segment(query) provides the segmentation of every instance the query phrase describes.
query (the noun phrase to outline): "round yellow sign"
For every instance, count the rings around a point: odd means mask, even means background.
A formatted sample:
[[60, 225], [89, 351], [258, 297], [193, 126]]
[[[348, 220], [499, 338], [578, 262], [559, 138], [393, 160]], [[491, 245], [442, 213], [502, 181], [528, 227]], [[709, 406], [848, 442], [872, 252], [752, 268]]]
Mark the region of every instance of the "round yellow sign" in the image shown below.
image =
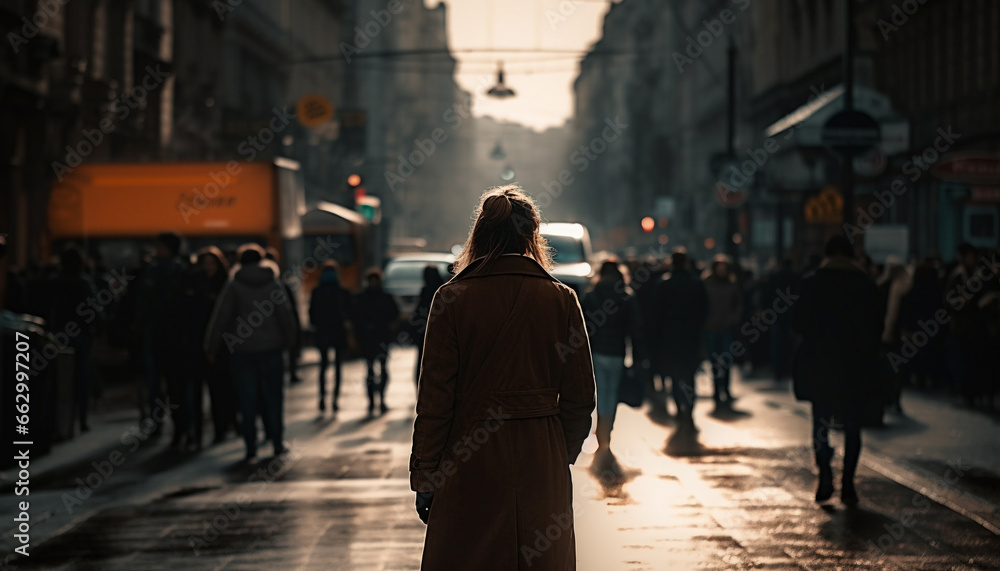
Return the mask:
[[325, 123], [332, 119], [334, 115], [334, 107], [332, 102], [323, 95], [315, 94], [303, 96], [297, 103], [296, 112], [298, 121], [305, 127], [316, 127]]

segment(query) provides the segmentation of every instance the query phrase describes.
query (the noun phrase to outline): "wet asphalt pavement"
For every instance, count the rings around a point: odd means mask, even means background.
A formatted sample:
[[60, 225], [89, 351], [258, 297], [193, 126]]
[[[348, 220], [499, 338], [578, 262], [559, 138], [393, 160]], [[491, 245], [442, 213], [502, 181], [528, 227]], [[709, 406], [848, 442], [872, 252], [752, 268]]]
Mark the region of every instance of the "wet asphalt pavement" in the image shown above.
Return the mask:
[[[887, 428], [867, 431], [858, 479], [859, 507], [847, 508], [835, 500], [819, 507], [813, 500], [815, 480], [808, 440], [808, 408], [792, 399], [787, 388], [765, 378], [735, 382], [736, 411], [713, 415], [709, 398], [698, 400], [697, 432], [678, 430], [669, 416], [651, 418], [647, 410], [620, 408], [611, 446], [627, 473], [621, 478], [591, 472], [593, 441], [573, 469], [579, 569], [599, 571], [658, 569], [1000, 569], [1000, 423], [996, 418], [954, 407], [944, 398], [909, 393], [904, 400], [905, 418], [891, 418]], [[366, 419], [362, 363], [347, 364], [340, 414], [317, 415], [315, 365], [301, 370], [306, 382], [290, 387], [286, 401], [287, 436], [293, 453], [277, 458], [262, 456], [255, 465], [243, 463], [243, 442], [234, 438], [198, 453], [170, 451], [168, 438], [148, 439], [140, 446], [125, 446], [122, 437], [136, 428], [135, 412], [123, 411], [101, 415], [92, 432], [34, 463], [30, 557], [7, 560], [10, 569], [308, 569], [395, 570], [418, 569], [424, 528], [413, 510], [406, 472], [414, 397], [412, 348], [393, 353], [387, 415]], [[0, 557], [11, 553], [16, 543], [5, 525]], [[0, 518], [9, 522], [14, 516], [14, 501], [4, 501]], [[0, 489], [11, 500], [10, 474], [5, 474]], [[699, 380], [699, 396], [709, 397], [709, 380]]]

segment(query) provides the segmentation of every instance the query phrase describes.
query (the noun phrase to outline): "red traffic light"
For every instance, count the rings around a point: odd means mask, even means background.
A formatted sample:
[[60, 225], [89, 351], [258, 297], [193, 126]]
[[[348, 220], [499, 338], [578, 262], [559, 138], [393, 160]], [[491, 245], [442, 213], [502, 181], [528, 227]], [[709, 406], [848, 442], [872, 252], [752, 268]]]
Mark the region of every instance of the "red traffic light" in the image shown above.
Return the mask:
[[647, 216], [642, 219], [641, 222], [642, 229], [646, 232], [650, 232], [654, 230], [656, 226], [656, 221], [651, 217]]
[[366, 190], [363, 186], [358, 186], [354, 188], [354, 198], [356, 203], [362, 198], [366, 196]]
[[350, 187], [357, 187], [361, 184], [362, 180], [360, 175], [356, 174], [352, 174], [347, 178], [347, 182]]

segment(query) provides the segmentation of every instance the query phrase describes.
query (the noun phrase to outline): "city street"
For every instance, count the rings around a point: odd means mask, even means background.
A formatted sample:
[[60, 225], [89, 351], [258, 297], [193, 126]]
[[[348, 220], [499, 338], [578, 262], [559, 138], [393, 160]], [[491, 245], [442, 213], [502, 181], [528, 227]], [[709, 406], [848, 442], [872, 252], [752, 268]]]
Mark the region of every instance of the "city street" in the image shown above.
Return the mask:
[[[0, 495], [0, 569], [446, 571], [771, 569], [776, 570], [1000, 570], [1000, 23], [1000, 1], [842, 0], [0, 0], [0, 177]], [[320, 401], [319, 371], [329, 360], [316, 347], [337, 348], [344, 381], [335, 413], [330, 378]], [[622, 367], [631, 354], [674, 378], [662, 381]], [[424, 363], [418, 413], [415, 372]]]
[[[658, 569], [1000, 569], [1000, 451], [996, 445], [997, 418], [957, 407], [943, 397], [908, 393], [902, 402], [907, 418], [888, 417], [888, 427], [867, 431], [858, 479], [859, 507], [849, 510], [838, 502], [816, 506], [807, 405], [793, 401], [788, 388], [763, 377], [735, 382], [733, 393], [739, 399], [732, 414], [712, 416], [709, 378], [699, 378], [696, 434], [675, 433], [672, 419], [650, 419], [645, 411], [620, 407], [611, 445], [627, 472], [622, 481], [588, 471], [596, 443], [589, 441], [573, 472], [579, 570]], [[30, 558], [10, 560], [7, 569], [245, 569], [256, 568], [382, 570], [418, 569], [424, 528], [415, 513], [406, 470], [414, 406], [413, 348], [393, 350], [387, 415], [366, 419], [362, 361], [346, 363], [340, 414], [317, 417], [315, 352], [306, 352], [301, 373], [306, 380], [286, 391], [286, 435], [293, 451], [285, 458], [270, 458], [268, 444], [255, 465], [243, 463], [243, 442], [234, 438], [196, 454], [170, 451], [169, 434], [131, 450], [137, 414], [127, 406], [95, 416], [91, 432], [32, 462]], [[543, 529], [522, 548], [522, 555], [546, 548]], [[2, 537], [3, 555], [11, 554], [16, 544], [10, 532]], [[5, 473], [1, 484], [4, 495], [12, 491], [12, 473]], [[13, 504], [5, 503], [0, 518], [11, 521]]]

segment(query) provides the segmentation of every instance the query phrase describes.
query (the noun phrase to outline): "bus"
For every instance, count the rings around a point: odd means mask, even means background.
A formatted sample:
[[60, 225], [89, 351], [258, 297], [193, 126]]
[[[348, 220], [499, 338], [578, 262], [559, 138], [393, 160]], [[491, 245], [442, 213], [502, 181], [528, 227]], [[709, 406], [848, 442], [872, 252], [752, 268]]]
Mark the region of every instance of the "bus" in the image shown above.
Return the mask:
[[[377, 244], [378, 228], [358, 212], [333, 203], [321, 201], [310, 206], [301, 219], [303, 236], [303, 256], [307, 259], [315, 257], [318, 250], [325, 250], [332, 253], [332, 259], [338, 263], [340, 282], [347, 291], [355, 292], [361, 289], [365, 270], [380, 265], [380, 251]], [[302, 282], [303, 296], [307, 298], [309, 293], [318, 283], [318, 271], [308, 271], [312, 265], [306, 264]]]

